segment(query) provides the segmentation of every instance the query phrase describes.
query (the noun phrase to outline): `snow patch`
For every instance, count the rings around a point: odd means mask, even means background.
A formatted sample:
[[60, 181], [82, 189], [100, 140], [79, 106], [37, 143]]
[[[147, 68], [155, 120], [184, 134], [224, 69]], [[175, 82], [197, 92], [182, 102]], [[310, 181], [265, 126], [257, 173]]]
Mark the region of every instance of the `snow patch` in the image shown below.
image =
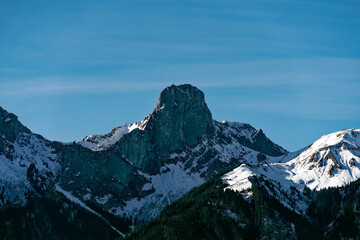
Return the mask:
[[92, 195], [90, 194], [92, 193], [88, 193], [83, 196], [83, 200], [86, 201], [90, 200]]
[[[50, 180], [55, 178], [60, 169], [60, 165], [57, 161], [57, 155], [53, 153], [54, 149], [49, 146], [47, 141], [34, 134], [23, 133], [19, 135], [13, 144], [11, 144], [13, 150], [9, 153], [12, 159], [8, 159], [7, 155], [0, 155], [0, 190], [3, 189], [4, 193], [4, 200], [0, 202], [0, 206], [7, 203], [24, 205], [27, 202], [26, 195], [28, 191], [32, 191], [33, 189], [27, 177], [27, 171], [32, 164], [38, 175]], [[43, 183], [43, 187], [47, 188], [45, 180]], [[9, 151], [9, 147], [5, 148]]]
[[142, 189], [142, 191], [147, 191], [152, 189], [153, 185], [151, 183], [148, 183], [144, 184], [144, 185]]
[[143, 198], [135, 198], [127, 201], [125, 207], [116, 207], [109, 210], [113, 213], [117, 215], [123, 215], [136, 217], [139, 219], [150, 219], [156, 217], [163, 208], [164, 207], [180, 197], [194, 187], [201, 184], [206, 181], [202, 178], [201, 178], [199, 173], [191, 173], [185, 170], [183, 163], [179, 163], [175, 164], [168, 164], [164, 166], [169, 170], [166, 172], [151, 176], [144, 174], [143, 175], [148, 177], [150, 183], [146, 183], [143, 187], [143, 192], [152, 188], [156, 191]]
[[237, 168], [230, 172], [224, 175], [222, 178], [229, 186], [224, 189], [229, 189], [240, 192], [251, 189], [252, 184], [251, 183], [248, 178], [252, 176], [256, 175], [251, 168], [244, 164], [242, 164]]
[[112, 194], [107, 194], [109, 195], [106, 195], [102, 197], [95, 197], [95, 199], [98, 203], [103, 205], [107, 203], [108, 202], [111, 197], [112, 199]]
[[142, 122], [136, 122], [132, 124], [124, 126], [118, 127], [114, 129], [109, 133], [105, 135], [90, 135], [86, 137], [81, 141], [77, 141], [76, 143], [79, 144], [84, 147], [87, 148], [91, 149], [93, 151], [100, 151], [105, 149], [113, 145], [117, 142], [125, 135], [136, 129], [142, 129], [144, 123]]

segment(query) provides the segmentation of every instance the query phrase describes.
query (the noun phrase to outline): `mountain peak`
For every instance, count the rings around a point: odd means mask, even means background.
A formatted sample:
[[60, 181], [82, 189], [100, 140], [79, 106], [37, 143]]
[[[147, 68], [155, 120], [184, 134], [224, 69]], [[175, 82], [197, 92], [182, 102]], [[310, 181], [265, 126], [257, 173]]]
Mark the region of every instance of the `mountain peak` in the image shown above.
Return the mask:
[[7, 112], [6, 110], [1, 107], [0, 108], [0, 135], [5, 136], [7, 140], [11, 141], [12, 142], [16, 139], [17, 135], [22, 132], [27, 133], [31, 133], [31, 131], [22, 124], [21, 123], [18, 119], [18, 118], [15, 114]]
[[156, 108], [161, 108], [167, 105], [172, 105], [180, 103], [185, 103], [189, 104], [196, 103], [196, 102], [201, 104], [202, 105], [206, 105], [205, 100], [204, 93], [196, 87], [189, 84], [185, 84], [177, 85], [172, 84], [172, 85], [162, 90], [159, 97]]
[[152, 129], [152, 130], [156, 136], [161, 136], [160, 142], [164, 143], [173, 148], [181, 147], [184, 143], [189, 144], [196, 144], [198, 137], [204, 135], [209, 125], [212, 125], [212, 115], [205, 101], [205, 97], [203, 92], [197, 88], [189, 84], [183, 84], [181, 85], [172, 85], [164, 89], [160, 94], [157, 105], [152, 114], [148, 115], [148, 120], [146, 124], [146, 129]]
[[249, 177], [257, 175], [272, 181], [286, 191], [291, 191], [291, 186], [300, 189], [306, 186], [312, 190], [319, 190], [331, 187], [340, 187], [360, 179], [360, 129], [349, 129], [332, 133], [321, 137], [307, 148], [302, 150], [277, 157], [270, 158], [256, 166], [252, 166], [247, 164], [243, 164], [229, 173], [224, 175], [223, 179], [230, 184], [229, 188], [238, 191], [242, 192], [250, 189], [251, 185]]
[[348, 130], [343, 130], [339, 131], [329, 134], [323, 136], [312, 144], [310, 145], [308, 149], [321, 149], [325, 147], [336, 145], [340, 143], [346, 143], [352, 145], [356, 145], [360, 146], [360, 129], [346, 129]]
[[176, 149], [186, 144], [195, 144], [198, 138], [206, 132], [208, 126], [212, 124], [212, 115], [206, 104], [204, 93], [197, 88], [189, 84], [183, 84], [179, 85], [172, 85], [167, 87], [161, 91], [157, 104], [153, 112], [146, 117], [143, 121], [134, 123], [128, 126], [124, 126], [113, 129], [111, 133], [104, 135], [92, 135], [88, 136], [81, 141], [76, 141], [81, 145], [95, 151], [102, 150], [116, 143], [125, 135], [136, 129], [142, 130], [150, 134], [151, 138], [160, 146], [164, 144], [171, 149]]

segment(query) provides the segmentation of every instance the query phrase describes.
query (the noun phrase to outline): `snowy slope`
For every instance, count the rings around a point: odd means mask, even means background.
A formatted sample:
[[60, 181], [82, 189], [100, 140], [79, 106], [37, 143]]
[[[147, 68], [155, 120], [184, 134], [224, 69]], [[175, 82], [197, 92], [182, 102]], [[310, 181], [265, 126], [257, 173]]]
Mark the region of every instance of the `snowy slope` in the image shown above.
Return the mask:
[[[145, 196], [141, 197], [137, 196], [127, 200], [120, 204], [110, 204], [117, 200], [114, 195], [101, 193], [101, 195], [96, 195], [96, 189], [91, 189], [91, 191], [77, 197], [87, 200], [94, 198], [101, 205], [110, 212], [119, 216], [131, 216], [140, 220], [147, 220], [156, 217], [165, 206], [184, 195], [194, 187], [199, 186], [215, 174], [223, 167], [230, 166], [236, 166], [243, 162], [254, 164], [257, 163], [259, 152], [245, 146], [240, 143], [236, 138], [243, 137], [251, 141], [257, 130], [247, 124], [226, 122], [221, 122], [214, 121], [215, 133], [211, 138], [204, 137], [202, 141], [197, 145], [192, 147], [188, 147], [179, 152], [173, 152], [168, 160], [163, 165], [158, 174], [152, 175], [144, 173], [138, 169], [138, 174], [146, 179], [141, 187], [141, 191]], [[227, 141], [221, 141], [218, 139], [227, 139]], [[83, 174], [80, 171], [79, 175]]]
[[345, 130], [323, 136], [302, 153], [296, 158], [288, 162], [288, 165], [294, 165], [293, 171], [293, 175], [289, 176], [289, 179], [296, 183], [304, 183], [311, 189], [319, 189], [342, 186], [360, 178], [360, 129], [352, 129], [350, 130]]
[[80, 141], [76, 141], [77, 144], [79, 144], [84, 147], [87, 148], [91, 149], [93, 151], [100, 151], [105, 149], [113, 145], [121, 139], [124, 135], [129, 133], [134, 130], [139, 128], [140, 129], [144, 128], [145, 124], [144, 121], [140, 121], [132, 124], [115, 128], [109, 133], [105, 135], [90, 135], [86, 137], [82, 140]]
[[19, 134], [14, 143], [8, 142], [4, 153], [0, 155], [0, 185], [1, 191], [0, 206], [7, 203], [24, 205], [27, 201], [26, 196], [29, 191], [45, 191], [50, 186], [51, 182], [57, 175], [60, 170], [60, 165], [57, 160], [57, 156], [54, 152], [54, 149], [50, 146], [50, 142], [35, 134], [23, 133]]
[[[81, 190], [77, 197], [86, 201], [91, 201], [95, 200], [97, 204], [101, 205], [110, 212], [119, 216], [131, 216], [134, 218], [146, 220], [156, 217], [159, 212], [167, 205], [182, 196], [196, 186], [200, 185], [210, 178], [220, 170], [229, 166], [236, 166], [244, 162], [252, 164], [257, 163], [260, 155], [267, 156], [251, 148], [256, 141], [261, 131], [254, 128], [250, 125], [245, 123], [224, 121], [218, 122], [214, 120], [213, 125], [214, 134], [210, 136], [204, 136], [201, 142], [195, 146], [183, 148], [181, 152], [175, 150], [171, 153], [169, 158], [163, 163], [158, 174], [151, 175], [138, 170], [137, 173], [146, 180], [139, 186], [134, 186], [134, 188], [140, 188], [141, 197], [137, 196], [118, 203], [114, 194], [108, 194], [102, 190], [93, 189], [91, 185], [88, 188]], [[130, 125], [116, 128], [108, 134], [104, 135], [88, 136], [82, 141], [75, 142], [78, 144], [93, 151], [111, 151], [114, 144], [120, 141], [122, 137], [136, 129], [144, 131], [149, 115], [144, 121], [135, 123]], [[288, 152], [276, 144], [271, 143], [270, 145], [281, 154]], [[81, 176], [86, 173], [79, 171], [74, 176]]]
[[224, 134], [228, 135], [235, 135], [241, 137], [243, 137], [250, 141], [252, 144], [254, 141], [254, 137], [258, 132], [259, 131], [255, 129], [249, 124], [237, 122], [232, 122], [224, 120], [220, 122], [222, 123], [221, 124], [227, 125], [227, 128], [224, 129]]
[[188, 170], [184, 170], [184, 164], [180, 163], [175, 164], [170, 164], [163, 167], [163, 171], [161, 174], [153, 175], [142, 174], [150, 181], [143, 185], [142, 190], [146, 192], [150, 190], [154, 192], [143, 198], [134, 198], [125, 202], [125, 207], [114, 207], [109, 211], [120, 216], [132, 216], [138, 219], [151, 219], [157, 216], [164, 207], [182, 196], [194, 187], [198, 186], [205, 182], [205, 179], [201, 177], [199, 173], [192, 173]]
[[[93, 151], [99, 151], [104, 150], [110, 147], [119, 141], [125, 135], [136, 129], [145, 130], [148, 117], [143, 120], [144, 121], [139, 121], [129, 125], [122, 126], [115, 128], [109, 133], [105, 135], [90, 135], [86, 137], [80, 141], [75, 142], [80, 145]], [[246, 146], [243, 141], [238, 139], [243, 139], [251, 144], [255, 143], [257, 139], [256, 138], [262, 131], [254, 128], [249, 124], [245, 123], [224, 121], [218, 122], [214, 120], [213, 123], [215, 128], [217, 132], [221, 131], [223, 135], [232, 138]], [[275, 148], [280, 152], [284, 154], [288, 152], [278, 145], [274, 144]]]
[[[289, 153], [280, 157], [269, 157], [261, 163], [254, 165], [245, 163], [222, 177], [224, 181], [229, 185], [227, 188], [244, 193], [251, 194], [251, 176], [258, 176], [270, 181], [276, 191], [274, 193], [279, 199], [284, 192], [290, 194], [292, 188], [299, 190], [303, 190], [305, 186], [313, 190], [318, 190], [331, 187], [339, 187], [347, 184], [360, 178], [360, 129], [351, 129], [336, 132], [322, 137], [307, 148], [293, 153]], [[298, 201], [293, 208], [300, 210], [304, 210], [304, 202]], [[284, 205], [290, 205], [289, 201], [284, 200]]]

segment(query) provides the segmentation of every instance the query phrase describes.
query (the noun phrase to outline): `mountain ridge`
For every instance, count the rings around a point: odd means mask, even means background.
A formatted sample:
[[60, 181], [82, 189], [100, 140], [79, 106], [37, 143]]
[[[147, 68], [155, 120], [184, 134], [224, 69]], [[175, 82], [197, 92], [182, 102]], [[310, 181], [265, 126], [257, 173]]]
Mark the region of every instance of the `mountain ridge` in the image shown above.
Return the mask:
[[[311, 196], [306, 195], [307, 189], [314, 190], [317, 182], [334, 179], [341, 173], [353, 182], [360, 177], [356, 170], [350, 168], [359, 169], [360, 157], [359, 130], [339, 132], [332, 134], [334, 142], [328, 138], [321, 139], [332, 144], [327, 146], [315, 143], [302, 151], [290, 153], [267, 138], [261, 129], [257, 130], [249, 124], [214, 120], [207, 106], [203, 92], [197, 88], [188, 84], [178, 86], [172, 85], [163, 90], [153, 111], [141, 121], [132, 124], [114, 128], [110, 133], [103, 135], [89, 135], [82, 140], [69, 143], [50, 141], [37, 134], [33, 133], [19, 122], [16, 116], [0, 108], [0, 206], [15, 205], [24, 206], [30, 198], [43, 196], [50, 191], [64, 193], [69, 200], [95, 212], [124, 219], [132, 219], [125, 224], [147, 221], [156, 218], [163, 208], [181, 197], [193, 188], [201, 185], [225, 169], [233, 168], [222, 177], [227, 189], [236, 191], [247, 201], [251, 201], [253, 180], [258, 179], [270, 196], [279, 200], [282, 205], [298, 214], [305, 214], [311, 201]], [[310, 150], [315, 150], [303, 158], [299, 155]], [[302, 169], [315, 174], [303, 174]], [[315, 178], [321, 173], [324, 178]], [[304, 164], [296, 165], [303, 160]], [[344, 141], [337, 142], [340, 137]], [[128, 224], [124, 229], [130, 229]], [[355, 178], [348, 178], [349, 174]]]
[[[268, 140], [264, 134], [247, 124], [213, 121], [211, 113], [206, 104], [203, 92], [196, 87], [186, 84], [177, 86], [172, 85], [164, 89], [160, 94], [158, 102], [153, 112], [146, 117], [143, 121], [127, 126], [115, 128], [110, 134], [85, 137], [83, 141], [64, 144], [47, 140], [40, 136], [32, 133], [24, 128], [26, 133], [19, 132], [14, 138], [15, 143], [10, 143], [10, 147], [19, 145], [16, 141], [22, 142], [22, 138], [28, 138], [24, 147], [31, 149], [38, 160], [28, 158], [26, 165], [22, 164], [23, 151], [19, 148], [4, 155], [3, 163], [9, 165], [11, 169], [16, 169], [13, 176], [23, 175], [22, 180], [14, 181], [23, 184], [22, 199], [13, 203], [26, 203], [26, 192], [32, 189], [39, 194], [54, 187], [56, 182], [65, 191], [71, 192], [75, 197], [89, 204], [94, 204], [118, 216], [129, 216], [140, 218], [145, 220], [155, 216], [163, 207], [181, 196], [193, 187], [201, 184], [222, 169], [230, 165], [236, 165], [240, 162], [249, 159], [256, 161], [261, 152], [278, 155], [286, 153], [284, 149]], [[262, 146], [264, 151], [257, 148], [260, 152], [253, 149], [260, 133], [266, 144]], [[3, 196], [6, 200], [10, 194], [11, 184], [8, 180], [2, 187], [10, 190], [4, 192]], [[52, 156], [50, 163], [47, 155]], [[16, 191], [12, 191], [11, 195], [16, 195]], [[36, 179], [44, 179], [37, 183]], [[23, 129], [20, 124], [18, 129]], [[102, 141], [103, 145], [97, 144]], [[2, 121], [7, 120], [2, 117]], [[39, 144], [44, 147], [39, 148]]]

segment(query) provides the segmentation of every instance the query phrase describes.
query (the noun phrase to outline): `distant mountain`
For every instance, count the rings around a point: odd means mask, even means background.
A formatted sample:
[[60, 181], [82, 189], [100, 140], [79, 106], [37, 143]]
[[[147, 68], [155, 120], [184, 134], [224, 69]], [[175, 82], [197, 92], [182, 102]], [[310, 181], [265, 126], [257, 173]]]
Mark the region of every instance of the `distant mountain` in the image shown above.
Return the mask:
[[292, 153], [289, 153], [279, 157], [270, 157], [254, 165], [247, 163], [241, 165], [237, 168], [223, 176], [223, 180], [229, 184], [228, 188], [251, 196], [251, 184], [250, 177], [255, 176], [259, 176], [268, 181], [275, 190], [268, 191], [273, 195], [280, 199], [285, 206], [289, 206], [292, 209], [301, 213], [305, 212], [308, 206], [308, 200], [300, 195], [294, 194], [294, 189], [301, 191], [306, 187], [312, 190], [318, 190], [333, 187], [341, 187], [360, 178], [360, 129], [352, 129], [348, 130], [344, 130], [323, 136], [304, 150]]
[[283, 155], [288, 152], [269, 140], [261, 130], [257, 130], [248, 124], [214, 121], [207, 106], [203, 92], [195, 87], [186, 84], [177, 86], [173, 85], [164, 89], [161, 93], [156, 108], [143, 121], [116, 128], [107, 135], [87, 136], [84, 140], [66, 144], [48, 141], [41, 136], [33, 133], [20, 123], [16, 116], [1, 109], [0, 176], [0, 206], [17, 205], [24, 206], [30, 199], [41, 197], [52, 191], [64, 194], [69, 200], [102, 217], [108, 213], [126, 219], [131, 219], [131, 222], [146, 221], [157, 216], [163, 207], [182, 196], [194, 187], [203, 183], [217, 173], [245, 162], [254, 163], [264, 158]]

